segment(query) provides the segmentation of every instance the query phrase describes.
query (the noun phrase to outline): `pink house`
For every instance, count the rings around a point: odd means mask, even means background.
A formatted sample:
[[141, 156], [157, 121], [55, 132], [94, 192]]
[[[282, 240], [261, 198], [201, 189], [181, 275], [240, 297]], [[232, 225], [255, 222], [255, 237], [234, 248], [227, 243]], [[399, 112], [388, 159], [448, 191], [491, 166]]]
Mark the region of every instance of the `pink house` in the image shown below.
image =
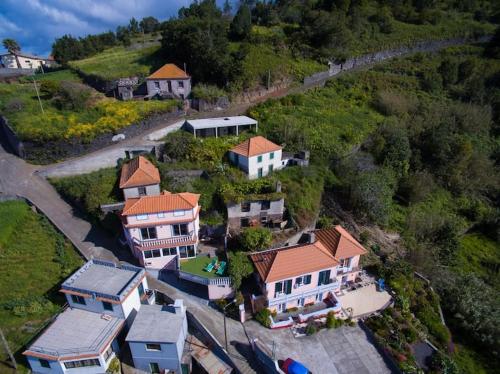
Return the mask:
[[165, 191], [158, 195], [127, 198], [122, 214], [122, 221], [126, 239], [133, 253], [144, 267], [156, 269], [168, 268], [173, 270], [177, 269], [181, 259], [196, 258], [198, 239], [200, 206], [198, 202], [200, 195], [191, 193], [172, 193]]
[[344, 284], [355, 279], [360, 270], [358, 266], [360, 257], [367, 251], [349, 233], [338, 225], [329, 229], [317, 230], [311, 233], [309, 243], [275, 249], [254, 253], [250, 257], [257, 271], [257, 275], [261, 290], [267, 302], [267, 307], [273, 311], [282, 312], [293, 307], [302, 307], [307, 304], [313, 304], [330, 298]]

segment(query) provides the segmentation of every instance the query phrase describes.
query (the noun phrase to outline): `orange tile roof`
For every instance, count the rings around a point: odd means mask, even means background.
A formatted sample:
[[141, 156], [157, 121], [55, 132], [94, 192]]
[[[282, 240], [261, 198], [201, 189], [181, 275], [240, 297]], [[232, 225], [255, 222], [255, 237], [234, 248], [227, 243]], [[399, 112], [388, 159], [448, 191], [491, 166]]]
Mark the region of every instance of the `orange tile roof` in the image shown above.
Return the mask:
[[200, 195], [186, 192], [182, 193], [172, 193], [165, 191], [159, 195], [145, 196], [138, 198], [130, 198], [126, 200], [122, 215], [126, 216], [130, 215], [149, 214], [179, 210], [187, 210], [195, 208], [198, 204]]
[[231, 152], [247, 157], [250, 157], [262, 154], [280, 150], [282, 149], [282, 147], [268, 140], [262, 136], [255, 136], [237, 145], [231, 149]]
[[158, 169], [148, 160], [142, 156], [135, 158], [122, 166], [119, 188], [126, 188], [156, 184], [160, 183], [160, 175]]
[[321, 242], [317, 241], [314, 243], [282, 248], [251, 254], [250, 257], [256, 268], [261, 278], [266, 282], [273, 282], [337, 266], [338, 262]]
[[317, 230], [315, 233], [317, 240], [320, 240], [333, 255], [336, 259], [342, 259], [365, 254], [367, 250], [343, 228], [339, 225], [331, 228]]
[[159, 69], [152, 73], [147, 79], [186, 79], [191, 77], [187, 73], [174, 64], [169, 63], [164, 65]]

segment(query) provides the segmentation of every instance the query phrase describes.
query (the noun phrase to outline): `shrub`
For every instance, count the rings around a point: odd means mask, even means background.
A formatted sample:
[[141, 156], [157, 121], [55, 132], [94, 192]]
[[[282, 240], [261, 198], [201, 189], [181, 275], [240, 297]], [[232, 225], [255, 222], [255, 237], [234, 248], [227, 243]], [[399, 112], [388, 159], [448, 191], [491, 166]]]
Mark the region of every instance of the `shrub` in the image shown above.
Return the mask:
[[24, 106], [24, 104], [22, 100], [18, 98], [13, 98], [7, 102], [5, 106], [5, 110], [9, 112], [18, 112], [22, 110]]
[[394, 115], [399, 116], [412, 112], [416, 110], [418, 104], [418, 100], [413, 98], [408, 97], [400, 92], [384, 90], [379, 92], [378, 92], [375, 98], [374, 103], [375, 108], [381, 113], [385, 115], [390, 116]]
[[245, 253], [241, 252], [237, 252], [235, 253], [231, 253], [229, 257], [229, 262], [228, 273], [232, 280], [234, 289], [238, 290], [241, 286], [242, 280], [250, 275], [253, 271], [253, 267], [248, 257]]
[[111, 361], [106, 372], [106, 373], [113, 374], [120, 373], [121, 371], [121, 367], [120, 362], [117, 357], [114, 357]]
[[193, 97], [197, 99], [201, 99], [210, 102], [214, 102], [221, 97], [226, 96], [226, 93], [221, 89], [216, 86], [212, 85], [201, 84], [197, 84], [193, 89], [191, 93]]
[[292, 313], [292, 312], [296, 312], [298, 309], [298, 307], [293, 307], [286, 309], [286, 311]]
[[240, 239], [240, 243], [244, 250], [253, 252], [267, 249], [271, 243], [272, 239], [272, 235], [269, 229], [259, 227], [245, 229], [241, 234]]
[[270, 311], [267, 309], [263, 309], [256, 314], [255, 318], [259, 323], [268, 328], [272, 327], [271, 326], [271, 322], [270, 317], [272, 315]]
[[310, 321], [306, 327], [305, 331], [306, 335], [310, 336], [316, 333], [317, 331], [317, 327], [315, 323]]
[[362, 244], [366, 244], [368, 241], [370, 237], [370, 233], [367, 231], [362, 231], [360, 234], [360, 241]]
[[58, 90], [56, 93], [55, 100], [56, 105], [61, 109], [66, 110], [81, 111], [89, 108], [90, 104], [90, 100], [92, 96], [92, 91], [89, 87], [82, 84], [77, 83], [68, 81], [62, 81]]

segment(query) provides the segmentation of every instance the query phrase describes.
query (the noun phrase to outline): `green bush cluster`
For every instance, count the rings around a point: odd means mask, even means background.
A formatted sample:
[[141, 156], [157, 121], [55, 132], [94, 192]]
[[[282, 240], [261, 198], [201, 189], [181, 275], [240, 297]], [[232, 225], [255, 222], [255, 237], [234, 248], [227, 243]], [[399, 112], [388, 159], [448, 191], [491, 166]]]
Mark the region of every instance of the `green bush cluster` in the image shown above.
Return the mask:
[[255, 319], [262, 325], [265, 327], [270, 328], [271, 326], [271, 322], [270, 318], [272, 314], [271, 313], [267, 308], [265, 309], [263, 309], [260, 311], [255, 315]]

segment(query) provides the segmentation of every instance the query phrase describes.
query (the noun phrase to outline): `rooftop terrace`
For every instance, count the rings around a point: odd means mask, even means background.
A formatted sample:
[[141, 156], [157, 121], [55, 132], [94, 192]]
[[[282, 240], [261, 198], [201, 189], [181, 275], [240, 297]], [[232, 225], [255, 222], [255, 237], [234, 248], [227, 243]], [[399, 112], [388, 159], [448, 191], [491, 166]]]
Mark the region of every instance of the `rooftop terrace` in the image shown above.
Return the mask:
[[119, 301], [138, 285], [145, 273], [144, 269], [138, 267], [127, 265], [118, 266], [111, 262], [94, 259], [90, 260], [71, 276], [67, 280], [62, 283], [62, 290], [68, 290], [82, 293], [93, 294]]
[[59, 315], [56, 319], [35, 341], [23, 354], [38, 357], [40, 356], [55, 359], [68, 358], [72, 358], [76, 356], [98, 354], [119, 332], [124, 322], [123, 319], [110, 316], [105, 317], [100, 314], [79, 309], [67, 309]]

